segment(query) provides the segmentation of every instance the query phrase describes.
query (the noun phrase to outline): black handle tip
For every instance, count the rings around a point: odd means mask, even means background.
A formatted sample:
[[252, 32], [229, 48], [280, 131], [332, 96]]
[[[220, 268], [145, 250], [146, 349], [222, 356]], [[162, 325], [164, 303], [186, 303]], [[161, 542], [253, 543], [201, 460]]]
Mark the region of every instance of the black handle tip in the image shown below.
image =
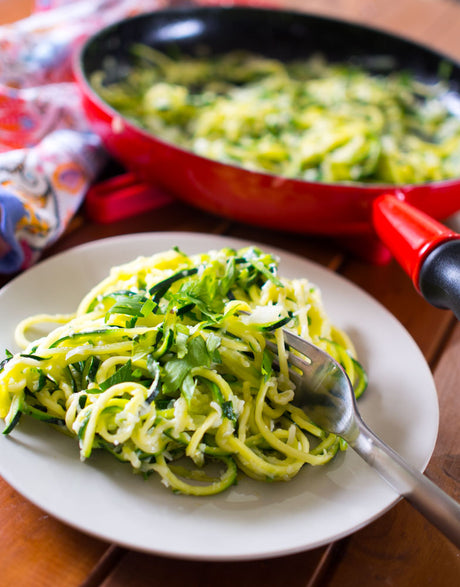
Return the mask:
[[428, 254], [421, 267], [419, 274], [419, 287], [423, 296], [428, 302], [437, 307], [444, 309], [449, 309], [453, 311], [456, 317], [460, 320], [460, 239], [453, 239], [442, 243]]

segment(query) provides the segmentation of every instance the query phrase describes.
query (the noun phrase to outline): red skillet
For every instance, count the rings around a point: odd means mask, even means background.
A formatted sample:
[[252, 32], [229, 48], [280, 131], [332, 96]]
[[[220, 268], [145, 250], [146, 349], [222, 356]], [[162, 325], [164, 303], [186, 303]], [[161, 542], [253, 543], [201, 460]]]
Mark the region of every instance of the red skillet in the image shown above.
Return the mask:
[[[88, 40], [79, 54], [75, 69], [76, 77], [82, 92], [84, 106], [91, 124], [115, 158], [142, 180], [156, 185], [184, 201], [225, 217], [255, 225], [292, 232], [330, 235], [336, 237], [363, 237], [378, 234], [409, 273], [419, 291], [426, 295], [418, 280], [425, 273], [421, 268], [432, 246], [420, 246], [413, 241], [406, 247], [392, 237], [388, 243], [388, 231], [381, 228], [389, 223], [378, 218], [389, 217], [388, 198], [384, 210], [380, 194], [394, 195], [391, 216], [398, 215], [397, 228], [402, 224], [401, 201], [414, 206], [431, 217], [443, 219], [460, 209], [460, 179], [415, 185], [330, 184], [283, 178], [213, 161], [167, 143], [144, 131], [120, 115], [97, 96], [88, 81], [93, 72], [103, 69], [108, 56], [117, 66], [113, 72], [114, 79], [121, 76], [131, 62], [130, 48], [135, 41], [164, 50], [172, 46], [187, 54], [203, 44], [218, 53], [241, 48], [284, 60], [304, 57], [320, 52], [330, 60], [352, 59], [365, 65], [380, 57], [394, 59], [395, 69], [411, 70], [423, 81], [437, 82], [440, 65], [448, 63], [451, 68], [450, 85], [455, 96], [460, 85], [460, 67], [445, 57], [407, 40], [356, 24], [300, 13], [277, 10], [236, 7], [203, 7], [165, 10], [137, 16], [106, 28]], [[450, 232], [436, 237], [435, 242], [452, 241], [448, 254], [458, 237]], [[442, 298], [430, 296], [432, 302], [443, 307], [449, 305]], [[456, 293], [460, 301], [460, 284]], [[460, 266], [458, 254], [455, 262]], [[394, 244], [401, 250], [395, 252]]]

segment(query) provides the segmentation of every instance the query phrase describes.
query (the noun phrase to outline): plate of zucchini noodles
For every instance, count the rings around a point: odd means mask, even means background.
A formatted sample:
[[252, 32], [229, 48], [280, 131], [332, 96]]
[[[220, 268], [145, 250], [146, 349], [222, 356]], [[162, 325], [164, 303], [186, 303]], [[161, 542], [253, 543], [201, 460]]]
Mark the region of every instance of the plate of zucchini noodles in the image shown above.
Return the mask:
[[[209, 560], [241, 560], [283, 555], [316, 547], [352, 533], [387, 511], [399, 498], [341, 439], [322, 430], [293, 403], [294, 388], [290, 378], [281, 329], [292, 330], [329, 352], [341, 363], [352, 381], [361, 413], [378, 435], [422, 471], [434, 450], [438, 427], [438, 404], [433, 378], [420, 350], [401, 324], [373, 298], [340, 276], [308, 260], [270, 246], [227, 237], [189, 233], [143, 233], [93, 241], [50, 258], [17, 277], [0, 291], [0, 311], [2, 316], [0, 382], [0, 474], [22, 495], [55, 517], [87, 533], [133, 549], [182, 558]], [[267, 338], [278, 344], [278, 362], [266, 345]]]

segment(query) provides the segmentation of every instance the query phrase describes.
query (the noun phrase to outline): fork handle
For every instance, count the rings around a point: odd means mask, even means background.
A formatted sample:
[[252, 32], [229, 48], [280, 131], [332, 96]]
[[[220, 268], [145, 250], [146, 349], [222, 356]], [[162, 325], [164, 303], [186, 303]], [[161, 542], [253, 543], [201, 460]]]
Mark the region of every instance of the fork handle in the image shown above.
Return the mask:
[[356, 439], [348, 443], [370, 466], [375, 469], [384, 480], [397, 492], [408, 500], [421, 514], [435, 526], [456, 546], [460, 549], [460, 505], [453, 499], [425, 476], [408, 463], [397, 453], [382, 441], [361, 421], [359, 425], [359, 433]]

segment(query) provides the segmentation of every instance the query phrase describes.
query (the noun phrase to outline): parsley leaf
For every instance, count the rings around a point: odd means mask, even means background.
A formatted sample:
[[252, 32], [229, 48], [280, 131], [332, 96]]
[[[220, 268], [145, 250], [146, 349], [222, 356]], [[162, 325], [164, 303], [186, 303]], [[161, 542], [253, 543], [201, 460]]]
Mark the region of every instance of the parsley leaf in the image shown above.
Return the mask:
[[[212, 358], [207, 348], [204, 338], [199, 335], [190, 339], [187, 345], [187, 352], [183, 358], [177, 358], [169, 360], [164, 366], [164, 392], [174, 392], [181, 388], [187, 376], [194, 367], [201, 366], [209, 367], [212, 362]], [[187, 381], [185, 384], [185, 395], [188, 396], [192, 389], [191, 382]]]

